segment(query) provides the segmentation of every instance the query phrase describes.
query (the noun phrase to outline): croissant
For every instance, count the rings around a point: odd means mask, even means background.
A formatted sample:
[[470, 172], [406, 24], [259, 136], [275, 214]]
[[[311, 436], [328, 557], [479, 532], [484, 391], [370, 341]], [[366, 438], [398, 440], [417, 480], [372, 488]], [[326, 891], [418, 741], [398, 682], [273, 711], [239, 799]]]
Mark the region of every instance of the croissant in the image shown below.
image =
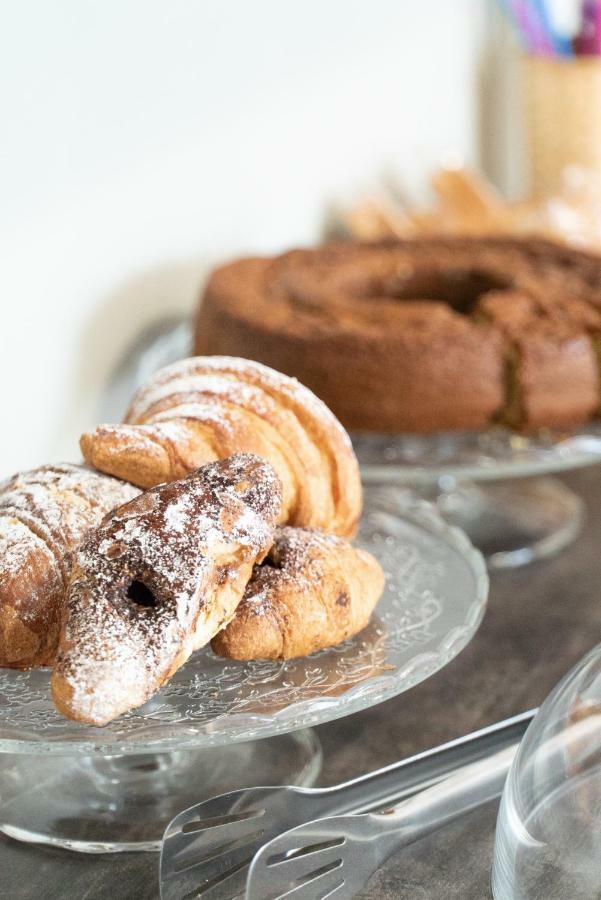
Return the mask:
[[305, 655], [337, 644], [361, 631], [367, 624], [384, 587], [384, 575], [378, 562], [366, 551], [354, 548], [347, 540], [310, 530], [285, 527], [277, 529], [274, 544], [263, 562], [254, 568], [252, 578], [231, 622], [212, 639], [211, 647], [218, 655], [239, 660], [262, 659], [285, 659]]
[[85, 460], [94, 467], [145, 488], [182, 477], [204, 463], [242, 451], [255, 453], [269, 461], [277, 472], [283, 485], [282, 523], [318, 528], [345, 536], [354, 534], [362, 506], [361, 487], [358, 466], [348, 435], [327, 407], [299, 382], [255, 362], [230, 357], [199, 357], [184, 360], [162, 369], [137, 393], [122, 425], [104, 425], [82, 435], [80, 443]]
[[118, 480], [80, 466], [63, 464], [43, 467], [15, 475], [0, 485], [0, 666], [24, 668], [51, 664], [55, 656], [60, 626], [60, 616], [66, 593], [69, 574], [69, 556], [88, 531], [99, 523], [106, 513], [138, 494], [138, 489]]
[[100, 726], [145, 702], [183, 664], [194, 650], [204, 645], [230, 620], [243, 594], [255, 562], [261, 561], [272, 543], [275, 525], [281, 509], [281, 487], [276, 474], [268, 462], [249, 454], [241, 454], [205, 466], [185, 479], [153, 488], [114, 511], [89, 536], [75, 554], [57, 660], [51, 680], [52, 695], [59, 711], [70, 718]]

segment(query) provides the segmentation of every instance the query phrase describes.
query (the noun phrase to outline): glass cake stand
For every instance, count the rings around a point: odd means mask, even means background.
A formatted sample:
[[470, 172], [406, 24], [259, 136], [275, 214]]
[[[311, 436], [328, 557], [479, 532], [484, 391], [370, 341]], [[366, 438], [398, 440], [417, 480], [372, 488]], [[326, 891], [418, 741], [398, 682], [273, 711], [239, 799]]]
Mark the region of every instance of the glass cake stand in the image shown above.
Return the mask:
[[319, 772], [320, 750], [310, 726], [345, 716], [403, 692], [432, 675], [452, 660], [473, 637], [485, 610], [489, 582], [484, 561], [463, 533], [447, 524], [434, 508], [400, 486], [368, 486], [358, 542], [378, 557], [386, 573], [386, 589], [370, 625], [358, 636], [335, 648], [292, 661], [239, 663], [215, 657], [208, 648], [197, 653], [147, 705], [100, 729], [62, 719], [49, 700], [49, 671], [0, 670], [0, 831], [14, 838], [89, 852], [157, 850], [165, 825], [177, 812], [206, 797], [246, 785], [284, 783], [311, 784]]
[[390, 484], [410, 486], [424, 498], [432, 501], [447, 520], [463, 529], [484, 555], [491, 569], [519, 566], [554, 554], [572, 541], [582, 526], [584, 507], [581, 499], [551, 474], [601, 462], [601, 425], [595, 424], [572, 433], [541, 432], [533, 436], [525, 436], [500, 427], [480, 432], [450, 433], [424, 436], [400, 435], [354, 434], [353, 442], [360, 462], [364, 484]]

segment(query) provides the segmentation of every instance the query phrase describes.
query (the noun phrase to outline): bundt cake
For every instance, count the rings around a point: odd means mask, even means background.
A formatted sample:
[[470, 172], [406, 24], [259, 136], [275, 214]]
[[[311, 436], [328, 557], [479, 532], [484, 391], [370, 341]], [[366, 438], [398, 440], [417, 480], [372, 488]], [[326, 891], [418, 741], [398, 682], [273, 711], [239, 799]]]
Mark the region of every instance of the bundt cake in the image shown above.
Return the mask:
[[272, 258], [245, 258], [214, 270], [205, 290], [196, 322], [195, 349], [198, 354], [228, 354], [257, 360], [298, 379], [319, 395], [348, 429], [387, 432], [424, 432], [478, 429], [500, 422], [524, 430], [577, 425], [594, 417], [600, 405], [599, 349], [601, 345], [601, 258], [546, 241], [505, 238], [428, 237], [372, 244], [347, 242], [294, 251]]

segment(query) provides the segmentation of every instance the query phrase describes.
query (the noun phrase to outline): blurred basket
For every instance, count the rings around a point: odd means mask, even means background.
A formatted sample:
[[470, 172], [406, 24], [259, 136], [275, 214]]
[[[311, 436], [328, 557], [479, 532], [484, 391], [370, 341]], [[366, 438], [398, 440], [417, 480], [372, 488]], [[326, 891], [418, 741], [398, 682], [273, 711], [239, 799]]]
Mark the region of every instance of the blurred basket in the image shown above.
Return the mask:
[[592, 56], [566, 59], [537, 56], [524, 57], [524, 90], [531, 193], [535, 198], [551, 194], [558, 188], [564, 170], [572, 164], [601, 174], [601, 58]]

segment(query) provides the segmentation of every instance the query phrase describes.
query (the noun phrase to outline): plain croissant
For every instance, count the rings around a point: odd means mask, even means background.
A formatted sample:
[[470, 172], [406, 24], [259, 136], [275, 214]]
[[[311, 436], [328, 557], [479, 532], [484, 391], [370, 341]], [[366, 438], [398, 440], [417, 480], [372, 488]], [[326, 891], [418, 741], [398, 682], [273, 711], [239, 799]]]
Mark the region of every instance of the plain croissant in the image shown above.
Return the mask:
[[345, 536], [354, 535], [362, 506], [361, 486], [357, 461], [346, 431], [323, 403], [297, 381], [256, 362], [228, 357], [197, 357], [175, 363], [159, 371], [136, 395], [122, 425], [102, 425], [82, 435], [80, 443], [85, 460], [96, 468], [144, 488], [183, 477], [204, 463], [240, 452], [252, 452], [270, 461], [283, 485], [282, 523], [315, 528]]

